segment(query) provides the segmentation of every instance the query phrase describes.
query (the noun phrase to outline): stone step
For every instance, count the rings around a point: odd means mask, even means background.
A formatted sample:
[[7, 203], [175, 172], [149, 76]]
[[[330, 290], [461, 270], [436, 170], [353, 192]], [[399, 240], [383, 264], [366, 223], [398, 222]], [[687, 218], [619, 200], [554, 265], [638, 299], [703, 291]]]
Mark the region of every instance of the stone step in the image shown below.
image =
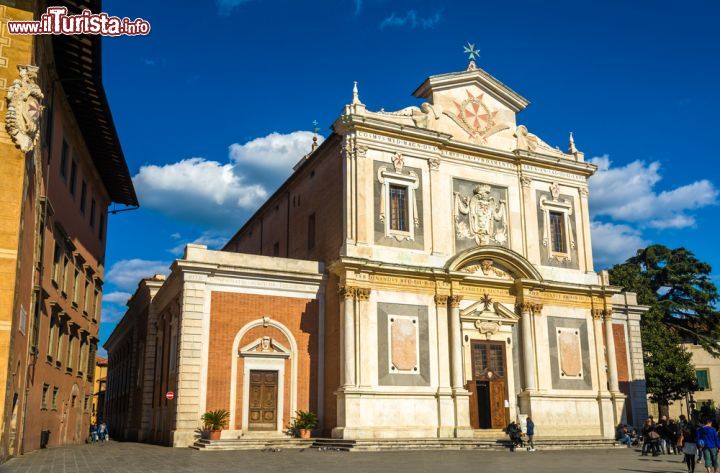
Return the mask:
[[249, 438], [221, 439], [217, 440], [201, 439], [198, 440], [190, 447], [196, 450], [204, 451], [227, 450], [253, 450], [276, 449], [296, 449], [309, 448], [312, 444], [312, 440], [288, 437], [286, 438]]

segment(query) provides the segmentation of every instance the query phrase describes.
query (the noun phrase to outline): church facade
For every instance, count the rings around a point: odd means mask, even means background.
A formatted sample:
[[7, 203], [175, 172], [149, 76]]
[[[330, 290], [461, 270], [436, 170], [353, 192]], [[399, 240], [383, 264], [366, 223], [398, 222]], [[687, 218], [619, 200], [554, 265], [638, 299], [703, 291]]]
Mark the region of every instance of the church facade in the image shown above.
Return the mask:
[[[230, 411], [230, 424], [222, 436], [235, 437], [258, 431], [285, 431], [297, 409], [318, 412], [321, 425], [315, 434], [340, 438], [471, 437], [484, 430], [492, 432], [532, 415], [539, 436], [612, 437], [617, 422], [641, 423], [647, 411], [639, 325], [643, 310], [632, 295], [608, 284], [607, 272], [595, 272], [592, 257], [587, 179], [596, 171], [571, 140], [567, 152], [550, 146], [515, 119], [530, 102], [471, 62], [467, 71], [431, 76], [414, 93], [423, 103], [397, 111], [369, 111], [357, 92], [332, 127], [333, 133], [295, 166], [294, 173], [219, 252], [189, 244], [184, 257], [174, 263], [166, 280], [144, 280], [131, 300], [130, 309], [106, 345], [109, 355], [107, 418], [111, 428], [130, 438], [176, 445], [192, 444], [203, 411], [218, 409]], [[125, 386], [125, 377], [136, 381], [131, 406], [113, 411], [113, 382]]]

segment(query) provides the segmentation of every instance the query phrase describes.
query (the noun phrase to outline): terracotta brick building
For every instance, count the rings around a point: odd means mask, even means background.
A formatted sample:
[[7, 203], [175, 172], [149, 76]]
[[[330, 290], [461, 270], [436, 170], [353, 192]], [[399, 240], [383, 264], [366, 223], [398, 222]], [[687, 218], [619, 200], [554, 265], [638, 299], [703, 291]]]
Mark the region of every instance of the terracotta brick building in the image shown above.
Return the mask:
[[[8, 36], [7, 21], [36, 19], [47, 7], [46, 2], [22, 1], [0, 4], [0, 45], [0, 88], [3, 98], [0, 108], [0, 172], [4, 178], [0, 191], [0, 380], [1, 419], [0, 460], [45, 446], [82, 442], [86, 439], [92, 408], [93, 381], [103, 285], [108, 207], [113, 202], [134, 206], [138, 204], [101, 81], [100, 37]], [[86, 0], [54, 3], [67, 6], [72, 14], [85, 8], [100, 12], [100, 1]]]

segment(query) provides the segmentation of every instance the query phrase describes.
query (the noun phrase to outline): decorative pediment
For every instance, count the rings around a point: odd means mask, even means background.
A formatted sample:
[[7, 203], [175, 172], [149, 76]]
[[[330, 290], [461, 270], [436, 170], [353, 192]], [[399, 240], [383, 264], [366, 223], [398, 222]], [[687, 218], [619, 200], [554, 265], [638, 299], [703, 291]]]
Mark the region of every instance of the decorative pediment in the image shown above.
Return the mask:
[[268, 336], [264, 336], [241, 348], [238, 354], [242, 357], [270, 357], [289, 358], [292, 352], [272, 338]]
[[[475, 324], [477, 328], [481, 329], [479, 322], [493, 322], [501, 325], [506, 324], [514, 324], [518, 322], [519, 317], [514, 311], [509, 309], [499, 302], [493, 302], [487, 293], [481, 300], [474, 303], [460, 312], [461, 318], [466, 319], [472, 319], [476, 320]], [[489, 329], [489, 325], [483, 327]]]
[[[449, 272], [468, 273], [486, 276], [483, 270], [483, 260], [493, 261], [491, 265], [485, 264], [485, 271], [499, 278], [502, 273], [507, 274], [509, 280], [520, 278], [540, 281], [544, 280], [536, 267], [520, 254], [508, 248], [495, 245], [487, 245], [468, 249], [457, 254], [448, 261], [446, 267]], [[493, 272], [493, 268], [498, 270], [498, 274]]]

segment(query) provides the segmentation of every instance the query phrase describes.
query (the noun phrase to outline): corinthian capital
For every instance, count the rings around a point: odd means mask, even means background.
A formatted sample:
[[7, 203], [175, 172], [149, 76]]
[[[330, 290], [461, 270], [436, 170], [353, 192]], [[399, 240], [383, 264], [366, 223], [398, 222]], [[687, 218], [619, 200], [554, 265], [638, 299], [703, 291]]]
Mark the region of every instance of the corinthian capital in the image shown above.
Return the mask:
[[447, 307], [448, 301], [448, 296], [446, 295], [435, 295], [434, 297], [436, 305], [439, 307]]
[[339, 289], [339, 293], [346, 299], [352, 299], [354, 298], [356, 294], [357, 288], [349, 286], [340, 286]]
[[368, 301], [370, 297], [371, 289], [367, 288], [356, 288], [356, 297], [357, 297], [359, 301]]
[[451, 308], [458, 308], [460, 304], [462, 297], [462, 296], [453, 295], [455, 296], [449, 296], [448, 300], [450, 304]]

